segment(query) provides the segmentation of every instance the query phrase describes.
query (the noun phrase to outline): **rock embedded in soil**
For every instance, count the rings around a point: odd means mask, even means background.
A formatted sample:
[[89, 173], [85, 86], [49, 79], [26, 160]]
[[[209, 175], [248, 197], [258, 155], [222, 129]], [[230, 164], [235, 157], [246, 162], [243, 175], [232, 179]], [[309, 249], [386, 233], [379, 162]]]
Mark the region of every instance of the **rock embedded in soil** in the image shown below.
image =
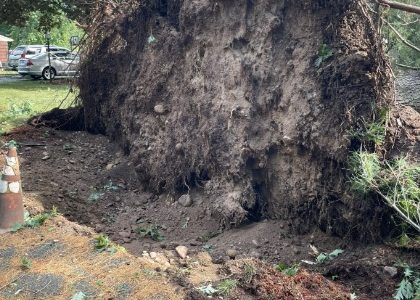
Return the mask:
[[238, 251], [234, 249], [229, 249], [226, 251], [226, 255], [231, 259], [236, 259], [234, 258], [238, 255]]
[[188, 252], [188, 248], [184, 246], [179, 246], [175, 248], [175, 250], [179, 256], [183, 259], [185, 259], [187, 256]]
[[384, 272], [392, 278], [394, 278], [398, 273], [398, 269], [395, 267], [385, 266], [384, 268]]
[[163, 105], [159, 104], [154, 107], [154, 111], [158, 114], [163, 114], [165, 113], [165, 109]]
[[184, 195], [183, 195], [178, 199], [178, 203], [183, 206], [186, 207], [190, 207], [192, 204], [193, 203], [191, 198], [190, 195], [186, 194]]

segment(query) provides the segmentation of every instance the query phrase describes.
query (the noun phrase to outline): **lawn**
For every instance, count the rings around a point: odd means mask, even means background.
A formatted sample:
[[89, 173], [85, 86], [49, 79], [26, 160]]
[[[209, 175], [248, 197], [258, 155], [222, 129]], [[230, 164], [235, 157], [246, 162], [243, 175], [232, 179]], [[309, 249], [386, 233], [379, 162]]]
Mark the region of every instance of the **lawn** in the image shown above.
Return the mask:
[[[0, 134], [7, 132], [25, 123], [27, 119], [34, 115], [53, 109], [59, 105], [68, 93], [69, 85], [65, 83], [59, 83], [56, 81], [51, 84], [42, 80], [23, 80], [19, 79], [11, 81], [10, 76], [0, 73]], [[76, 97], [77, 93], [70, 93], [63, 106], [69, 106]]]

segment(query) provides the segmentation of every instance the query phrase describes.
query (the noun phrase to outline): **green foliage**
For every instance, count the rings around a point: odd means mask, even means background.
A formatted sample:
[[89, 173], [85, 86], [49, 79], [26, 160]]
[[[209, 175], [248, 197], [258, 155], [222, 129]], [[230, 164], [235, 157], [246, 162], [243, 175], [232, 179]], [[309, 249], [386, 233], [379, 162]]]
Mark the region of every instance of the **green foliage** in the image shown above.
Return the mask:
[[317, 256], [316, 261], [318, 263], [322, 263], [333, 260], [334, 259], [344, 252], [342, 249], [336, 249], [330, 253], [321, 253]]
[[300, 266], [300, 265], [296, 263], [289, 266], [287, 264], [283, 263], [280, 263], [275, 266], [275, 269], [279, 271], [288, 276], [293, 276], [297, 274], [299, 270]]
[[322, 44], [318, 50], [318, 56], [316, 60], [315, 61], [315, 65], [318, 69], [320, 67], [322, 63], [329, 59], [329, 58], [333, 56], [333, 52], [332, 49], [330, 49], [328, 45], [324, 44]]
[[92, 6], [96, 4], [96, 1], [68, 0], [39, 0], [35, 1], [31, 0], [2, 0], [0, 3], [0, 18], [3, 24], [19, 26], [24, 26], [25, 24], [32, 14], [38, 14], [39, 22], [38, 28], [43, 32], [55, 27], [59, 25], [62, 17], [65, 16], [73, 20], [78, 20], [86, 23], [86, 19]]
[[364, 151], [352, 152], [349, 158], [349, 166], [352, 174], [351, 181], [352, 186], [353, 190], [359, 191], [365, 193], [366, 193], [372, 189], [372, 186], [377, 178], [381, 169], [381, 165], [380, 161], [378, 157], [375, 153], [369, 153]]
[[155, 241], [160, 241], [164, 240], [164, 237], [160, 230], [161, 227], [159, 225], [155, 225], [151, 224], [147, 226], [142, 226], [138, 227], [135, 231], [137, 233], [142, 237], [148, 237]]
[[[11, 49], [19, 45], [36, 44], [46, 44], [45, 31], [40, 29], [41, 23], [41, 14], [36, 12], [31, 12], [27, 17], [25, 24], [18, 26], [0, 26], [0, 32], [4, 35], [6, 35], [14, 40], [10, 45]], [[51, 39], [49, 43], [69, 48], [71, 47], [69, 41], [71, 36], [83, 36], [83, 32], [75, 23], [64, 16], [57, 16], [57, 23], [50, 31]]]
[[407, 222], [417, 230], [420, 231], [420, 213], [418, 208], [420, 205], [420, 166], [409, 164], [403, 157], [389, 162], [381, 162], [375, 153], [368, 153], [363, 151], [359, 151], [351, 154], [349, 161], [350, 170], [352, 171], [351, 182], [352, 188], [357, 191], [365, 193], [372, 191], [376, 192], [381, 195], [388, 205], [394, 209], [403, 220]]
[[244, 282], [248, 284], [252, 282], [252, 280], [257, 273], [255, 269], [252, 265], [248, 264], [244, 264], [243, 268], [244, 270], [243, 276]]
[[[384, 9], [384, 18], [407, 40], [416, 46], [420, 45], [420, 21], [417, 15], [410, 13], [394, 9]], [[382, 32], [383, 33], [383, 37], [386, 43], [386, 51], [392, 58], [394, 62], [402, 64], [420, 67], [420, 57], [417, 51], [405, 45], [387, 25], [384, 25]], [[397, 2], [420, 6], [420, 0], [400, 0]]]
[[96, 237], [95, 238], [95, 249], [99, 252], [105, 252], [115, 253], [119, 251], [125, 252], [125, 249], [122, 247], [118, 245], [117, 245], [110, 240], [109, 237], [103, 234], [101, 234]]
[[24, 228], [34, 228], [42, 226], [45, 222], [47, 220], [54, 217], [58, 216], [58, 212], [55, 206], [51, 211], [44, 212], [39, 214], [32, 217], [27, 212], [25, 213], [24, 222], [23, 224], [15, 224], [12, 229], [12, 232], [16, 232]]
[[404, 272], [404, 276], [402, 280], [399, 284], [394, 297], [395, 300], [416, 300], [420, 299], [420, 273], [407, 266], [406, 265]]
[[24, 257], [21, 258], [21, 268], [24, 270], [28, 270], [32, 268], [32, 261], [28, 258], [24, 256]]
[[237, 286], [239, 281], [231, 279], [226, 279], [222, 281], [217, 285], [217, 287], [218, 293], [224, 296], [228, 296]]

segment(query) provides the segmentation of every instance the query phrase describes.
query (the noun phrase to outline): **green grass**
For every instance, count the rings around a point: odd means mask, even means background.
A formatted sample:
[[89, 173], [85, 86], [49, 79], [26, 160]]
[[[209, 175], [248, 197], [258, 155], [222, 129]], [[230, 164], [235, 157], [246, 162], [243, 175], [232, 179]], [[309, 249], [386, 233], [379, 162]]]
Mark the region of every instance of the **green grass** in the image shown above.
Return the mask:
[[[52, 85], [48, 82], [41, 80], [36, 81], [32, 80], [2, 81], [0, 80], [0, 134], [4, 133], [24, 124], [28, 118], [34, 115], [51, 110], [59, 105], [62, 100], [66, 97], [69, 88], [67, 84], [60, 84], [55, 81]], [[65, 101], [68, 106], [76, 96], [76, 93], [71, 93]], [[0, 75], [1, 76], [4, 70]]]
[[9, 70], [0, 70], [0, 77], [9, 77], [18, 75], [17, 71]]

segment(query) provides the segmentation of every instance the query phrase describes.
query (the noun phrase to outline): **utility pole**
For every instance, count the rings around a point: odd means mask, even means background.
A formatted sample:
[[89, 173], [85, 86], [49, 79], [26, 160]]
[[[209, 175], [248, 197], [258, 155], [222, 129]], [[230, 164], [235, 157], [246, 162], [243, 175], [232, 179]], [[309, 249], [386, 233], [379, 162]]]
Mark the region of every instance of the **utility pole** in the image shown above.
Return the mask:
[[51, 73], [52, 75], [51, 65], [50, 48], [50, 32], [46, 32], [45, 35], [45, 37], [47, 41], [47, 46], [48, 60], [49, 70], [48, 68], [49, 75], [49, 79], [50, 83], [52, 82], [52, 78]]

